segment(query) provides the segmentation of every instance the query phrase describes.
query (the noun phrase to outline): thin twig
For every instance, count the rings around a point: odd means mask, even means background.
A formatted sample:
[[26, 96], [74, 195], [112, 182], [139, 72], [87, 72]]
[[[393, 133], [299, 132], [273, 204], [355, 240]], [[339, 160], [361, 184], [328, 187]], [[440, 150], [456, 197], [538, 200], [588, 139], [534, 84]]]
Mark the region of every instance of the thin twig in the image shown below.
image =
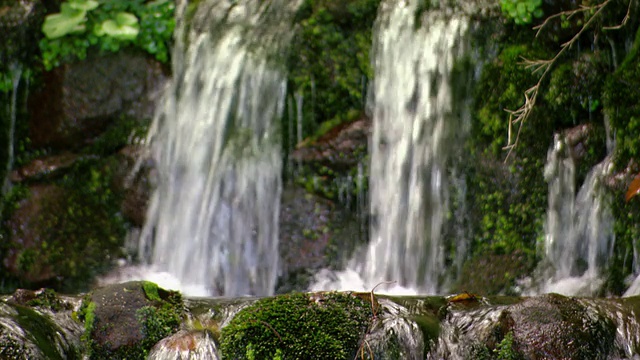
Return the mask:
[[262, 320], [258, 320], [259, 322], [268, 327], [271, 331], [275, 333], [275, 334], [279, 339], [282, 344], [283, 342], [283, 340], [278, 332], [268, 323]]
[[[562, 44], [560, 49], [552, 59], [546, 60], [532, 60], [524, 59], [525, 68], [534, 68], [533, 73], [543, 71], [535, 85], [524, 92], [525, 98], [524, 104], [518, 109], [514, 111], [505, 109], [509, 114], [508, 144], [503, 149], [508, 151], [505, 161], [507, 161], [519, 142], [520, 137], [524, 124], [530, 115], [535, 105], [541, 84], [546, 77], [557, 60], [563, 55], [566, 50], [570, 48], [591, 25], [598, 17], [602, 11], [613, 0], [607, 0], [600, 4], [588, 7], [582, 6], [578, 9], [565, 11], [549, 16], [542, 24], [535, 27], [538, 31], [536, 34], [537, 37], [543, 27], [547, 25], [550, 19], [554, 19], [563, 15], [570, 17], [580, 12], [597, 10], [574, 36], [568, 41]], [[517, 134], [513, 140], [512, 133], [512, 125], [519, 122]]]

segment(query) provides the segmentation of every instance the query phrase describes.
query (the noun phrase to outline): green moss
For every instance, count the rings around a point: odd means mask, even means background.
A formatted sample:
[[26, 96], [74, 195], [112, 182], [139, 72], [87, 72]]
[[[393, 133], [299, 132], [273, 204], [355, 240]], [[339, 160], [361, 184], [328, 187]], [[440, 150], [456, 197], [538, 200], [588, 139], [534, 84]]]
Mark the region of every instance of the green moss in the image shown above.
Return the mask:
[[92, 331], [95, 319], [95, 312], [96, 304], [91, 301], [89, 297], [85, 297], [77, 313], [77, 318], [84, 323], [85, 332], [83, 336], [85, 340], [89, 340], [91, 331]]
[[152, 282], [146, 281], [144, 281], [142, 286], [145, 294], [148, 299], [152, 301], [161, 301], [160, 294], [159, 296], [158, 289], [158, 285]]
[[157, 342], [166, 337], [171, 335], [177, 331], [181, 323], [182, 313], [181, 309], [173, 304], [166, 303], [159, 307], [153, 306], [146, 306], [140, 309], [136, 313], [139, 321], [142, 325], [143, 332], [145, 337], [140, 347], [144, 352], [144, 356], [140, 359], [145, 359], [148, 352]]
[[70, 306], [61, 300], [53, 289], [46, 289], [38, 293], [35, 299], [29, 300], [26, 305], [37, 307], [46, 308], [56, 312], [66, 309], [68, 310]]
[[[363, 335], [368, 325], [371, 314], [370, 304], [356, 297], [342, 293], [324, 293], [312, 294], [294, 293], [294, 294], [262, 299], [240, 311], [227, 326], [222, 329], [220, 352], [224, 358], [235, 359], [248, 359], [252, 356], [258, 359], [271, 359], [280, 353], [285, 359], [353, 359]], [[247, 349], [252, 349], [249, 355]]]

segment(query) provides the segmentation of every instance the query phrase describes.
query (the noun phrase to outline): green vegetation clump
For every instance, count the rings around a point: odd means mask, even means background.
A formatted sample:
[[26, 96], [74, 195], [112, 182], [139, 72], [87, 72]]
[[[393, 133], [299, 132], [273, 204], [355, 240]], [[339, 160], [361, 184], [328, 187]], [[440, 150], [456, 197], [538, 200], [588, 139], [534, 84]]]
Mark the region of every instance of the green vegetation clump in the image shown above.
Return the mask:
[[222, 329], [220, 350], [223, 357], [229, 359], [273, 359], [279, 357], [283, 359], [353, 359], [370, 321], [371, 313], [370, 304], [349, 294], [341, 293], [318, 293], [314, 294], [294, 293], [271, 298], [262, 299], [240, 311], [227, 326]]
[[27, 302], [27, 305], [37, 307], [46, 308], [56, 312], [70, 308], [70, 304], [63, 302], [58, 296], [54, 289], [44, 289], [44, 291], [39, 292], [36, 296], [36, 298], [32, 299]]
[[541, 18], [544, 14], [542, 7], [543, 0], [500, 0], [501, 9], [503, 13], [508, 19], [512, 19], [517, 25], [526, 25], [531, 23], [534, 18]]
[[149, 2], [142, 0], [98, 0], [67, 0], [61, 4], [60, 12], [48, 15], [43, 25], [42, 30], [45, 36], [40, 43], [43, 64], [47, 71], [65, 62], [85, 59], [90, 48], [94, 47], [103, 52], [115, 52], [126, 46], [134, 46], [152, 55], [158, 60], [165, 63], [169, 60], [172, 36], [175, 25], [174, 14], [175, 5], [173, 0], [158, 0]]
[[[317, 0], [305, 0], [298, 12], [295, 20], [298, 30], [292, 44], [288, 61], [290, 98], [289, 106], [294, 106], [294, 95], [299, 94], [303, 96], [302, 123], [304, 137], [314, 134], [325, 121], [351, 118], [348, 114], [354, 110], [359, 113], [364, 109], [367, 82], [373, 75], [369, 54], [372, 42], [372, 29], [380, 0], [351, 0], [339, 1]], [[283, 125], [284, 143], [288, 143], [288, 139], [295, 138], [295, 134], [287, 134], [288, 127]], [[296, 122], [295, 116], [286, 120]], [[295, 114], [295, 109], [291, 109], [288, 113]]]

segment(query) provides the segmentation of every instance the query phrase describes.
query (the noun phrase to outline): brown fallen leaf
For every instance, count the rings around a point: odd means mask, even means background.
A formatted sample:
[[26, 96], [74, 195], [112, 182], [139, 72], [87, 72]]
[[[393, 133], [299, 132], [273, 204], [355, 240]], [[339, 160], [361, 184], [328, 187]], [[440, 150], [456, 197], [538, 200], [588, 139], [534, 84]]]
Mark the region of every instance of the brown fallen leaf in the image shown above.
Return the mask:
[[625, 196], [625, 199], [627, 202], [632, 198], [640, 193], [640, 174], [637, 174], [630, 184], [628, 188], [627, 192]]

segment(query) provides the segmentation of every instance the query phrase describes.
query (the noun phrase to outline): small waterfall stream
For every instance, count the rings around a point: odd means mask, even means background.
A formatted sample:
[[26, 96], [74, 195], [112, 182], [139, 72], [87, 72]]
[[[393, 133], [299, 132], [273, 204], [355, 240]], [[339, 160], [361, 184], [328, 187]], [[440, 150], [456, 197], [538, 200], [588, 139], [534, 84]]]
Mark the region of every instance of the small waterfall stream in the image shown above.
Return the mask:
[[183, 2], [179, 10], [174, 63], [174, 77], [150, 131], [149, 144], [159, 172], [158, 188], [153, 195], [140, 242], [140, 251], [158, 271], [164, 271], [177, 278], [186, 293], [194, 295], [271, 295], [274, 290], [278, 265], [278, 219], [281, 188], [281, 169], [280, 136], [275, 123], [282, 113], [286, 89], [285, 72], [279, 61], [291, 37], [290, 25], [297, 2], [248, 0], [240, 1], [211, 1], [197, 2], [193, 19], [186, 19], [187, 2]]
[[594, 295], [602, 284], [600, 271], [610, 256], [613, 246], [613, 219], [602, 181], [603, 177], [609, 172], [611, 165], [608, 158], [595, 166], [588, 173], [584, 182], [576, 193], [576, 165], [571, 153], [570, 146], [562, 135], [556, 135], [548, 154], [547, 162], [545, 166], [545, 177], [549, 184], [549, 205], [545, 227], [544, 258], [541, 264], [543, 283], [537, 293], [553, 292], [569, 295]]
[[[13, 167], [15, 154], [14, 155], [15, 132], [17, 112], [17, 106], [18, 89], [22, 73], [22, 66], [16, 63], [10, 66], [11, 72], [12, 89], [9, 107], [9, 122], [6, 147], [7, 155], [6, 166], [2, 173], [8, 176]], [[4, 178], [0, 187], [0, 195], [6, 193], [10, 187], [10, 183], [8, 178]], [[2, 209], [0, 203], [0, 214]]]
[[382, 1], [374, 30], [373, 62], [375, 73], [368, 106], [373, 118], [373, 134], [370, 143], [370, 214], [372, 218], [370, 243], [364, 258], [355, 258], [345, 273], [337, 274], [337, 279], [327, 279], [326, 274], [320, 274], [315, 288], [350, 288], [369, 289], [384, 281], [398, 282], [395, 290], [433, 294], [439, 291], [446, 268], [443, 232], [450, 206], [450, 161], [470, 128], [468, 112], [455, 91], [458, 84], [451, 81], [454, 64], [467, 50], [466, 36], [469, 25], [465, 15], [453, 15], [434, 9], [420, 14], [420, 0], [406, 1]]

